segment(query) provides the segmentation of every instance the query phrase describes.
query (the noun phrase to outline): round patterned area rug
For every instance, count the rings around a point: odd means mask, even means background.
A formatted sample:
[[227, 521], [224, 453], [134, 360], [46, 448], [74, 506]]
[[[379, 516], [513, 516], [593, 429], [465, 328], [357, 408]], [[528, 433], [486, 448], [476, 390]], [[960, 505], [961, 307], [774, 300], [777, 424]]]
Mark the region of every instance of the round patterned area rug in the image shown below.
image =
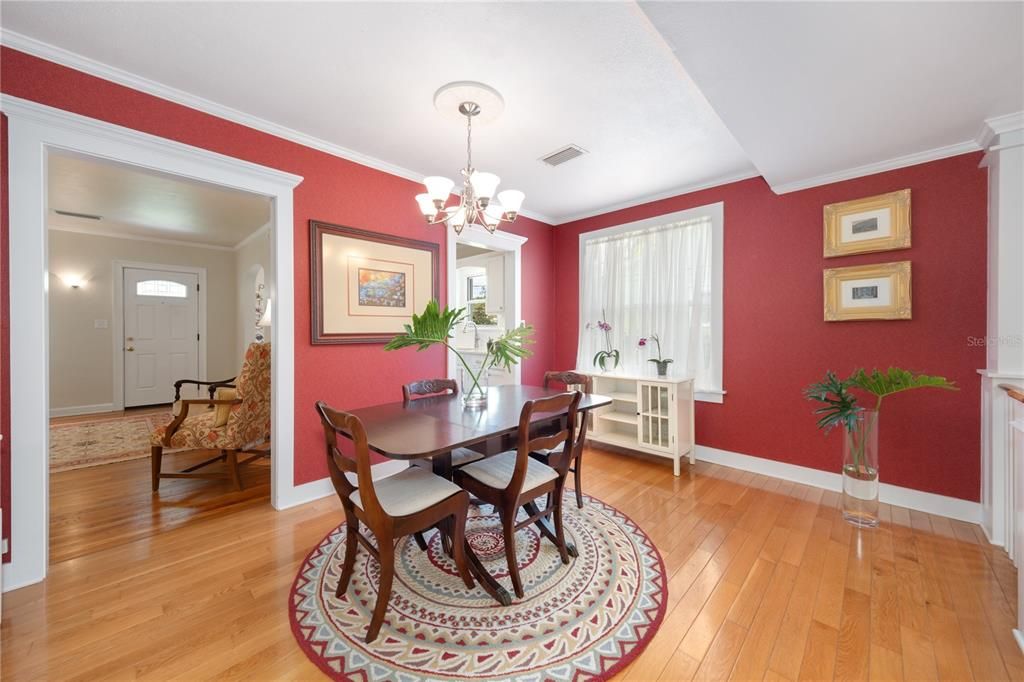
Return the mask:
[[[396, 574], [389, 608], [378, 638], [371, 645], [362, 642], [375, 601], [380, 566], [360, 547], [355, 571], [347, 592], [340, 600], [334, 596], [344, 554], [344, 525], [334, 530], [306, 558], [291, 590], [289, 607], [292, 630], [305, 654], [333, 679], [344, 680], [456, 681], [608, 679], [635, 658], [653, 637], [665, 614], [666, 578], [663, 562], [653, 543], [639, 527], [615, 508], [588, 497], [582, 510], [567, 495], [564, 514], [568, 539], [576, 544], [579, 554], [568, 566], [562, 564], [557, 549], [532, 526], [517, 532], [517, 549], [525, 598], [503, 608], [477, 586], [469, 591], [458, 577], [453, 562], [443, 553], [437, 531], [427, 535], [428, 551], [421, 551], [411, 536], [401, 541], [396, 552]], [[466, 536], [487, 569], [511, 592], [500, 525], [490, 506], [470, 507]]]

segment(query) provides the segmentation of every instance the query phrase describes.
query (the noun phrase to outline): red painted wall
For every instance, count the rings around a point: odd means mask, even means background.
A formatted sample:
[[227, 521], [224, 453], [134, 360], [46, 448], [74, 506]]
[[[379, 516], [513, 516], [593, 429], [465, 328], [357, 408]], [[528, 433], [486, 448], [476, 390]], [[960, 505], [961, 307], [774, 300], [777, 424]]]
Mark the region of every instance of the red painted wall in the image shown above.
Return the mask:
[[[959, 383], [961, 392], [923, 391], [889, 398], [881, 416], [881, 473], [883, 482], [970, 500], [980, 499], [980, 383], [976, 370], [985, 366], [985, 348], [969, 346], [968, 338], [986, 335], [986, 263], [987, 177], [978, 153], [966, 155], [779, 196], [760, 177], [655, 202], [559, 226], [555, 231], [557, 339], [554, 353], [557, 366], [575, 365], [578, 311], [578, 236], [583, 232], [721, 201], [725, 203], [724, 304], [724, 404], [698, 403], [696, 410], [697, 441], [702, 445], [830, 471], [838, 471], [842, 446], [837, 433], [826, 439], [815, 429], [811, 403], [802, 398], [801, 389], [831, 368], [845, 374], [859, 366], [884, 368], [893, 365], [945, 376]], [[824, 205], [910, 187], [912, 191], [912, 249], [828, 259], [822, 258], [822, 210]], [[913, 321], [823, 322], [822, 272], [825, 267], [912, 260]]]
[[[445, 374], [445, 360], [442, 350], [385, 353], [380, 345], [313, 347], [310, 343], [308, 223], [312, 219], [442, 243], [440, 266], [444, 268], [444, 227], [426, 228], [412, 197], [421, 190], [419, 184], [376, 170], [3, 47], [0, 51], [3, 75], [0, 91], [8, 94], [303, 176], [294, 194], [295, 349], [295, 481], [300, 484], [327, 476], [322, 450], [322, 435], [312, 406], [318, 398], [344, 409], [392, 401], [400, 397], [400, 385], [415, 379]], [[553, 309], [549, 302], [552, 282], [553, 235], [549, 225], [521, 217], [508, 231], [530, 238], [523, 248], [523, 317], [537, 328], [534, 355], [524, 363], [523, 381], [539, 384], [544, 370], [551, 366], [553, 350]], [[4, 448], [4, 506], [9, 505], [8, 457]], [[8, 236], [6, 203], [3, 207], [3, 240]], [[6, 190], [7, 161], [3, 162], [0, 183]], [[8, 321], [6, 308], [2, 309], [4, 330]], [[2, 283], [6, 292], [6, 270]], [[7, 262], [5, 245], [2, 261]]]

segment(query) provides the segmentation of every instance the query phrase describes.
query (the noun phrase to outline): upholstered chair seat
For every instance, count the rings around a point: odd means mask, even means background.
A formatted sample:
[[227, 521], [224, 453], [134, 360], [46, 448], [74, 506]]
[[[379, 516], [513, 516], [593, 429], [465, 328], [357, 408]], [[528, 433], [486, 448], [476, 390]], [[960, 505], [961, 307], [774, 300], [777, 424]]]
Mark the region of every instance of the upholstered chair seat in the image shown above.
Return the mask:
[[460, 467], [473, 462], [483, 459], [485, 456], [480, 453], [467, 448], [458, 448], [452, 451], [452, 466], [456, 467]]
[[[434, 506], [448, 498], [461, 492], [461, 488], [453, 483], [418, 467], [411, 467], [401, 472], [385, 478], [374, 481], [374, 489], [381, 507], [390, 516], [406, 516], [417, 513]], [[363, 510], [359, 489], [349, 496], [353, 504]]]
[[[515, 470], [517, 455], [516, 451], [508, 451], [464, 466], [460, 469], [464, 475], [471, 477], [489, 487], [497, 489], [505, 489], [511, 481]], [[553, 468], [534, 459], [529, 459], [525, 478], [522, 486], [522, 490], [530, 490], [557, 478], [558, 474]]]

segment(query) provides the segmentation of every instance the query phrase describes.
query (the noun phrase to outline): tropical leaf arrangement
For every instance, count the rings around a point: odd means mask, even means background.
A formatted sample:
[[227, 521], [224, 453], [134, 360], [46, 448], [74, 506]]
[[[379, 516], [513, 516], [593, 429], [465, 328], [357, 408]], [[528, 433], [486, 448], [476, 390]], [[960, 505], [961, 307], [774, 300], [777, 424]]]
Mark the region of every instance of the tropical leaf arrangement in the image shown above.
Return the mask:
[[877, 397], [873, 410], [880, 411], [884, 397], [910, 390], [922, 388], [937, 388], [947, 390], [960, 390], [957, 386], [943, 377], [924, 374], [916, 374], [897, 367], [890, 367], [887, 371], [873, 370], [869, 373], [863, 369], [857, 369], [846, 379], [841, 379], [831, 370], [827, 371], [824, 380], [810, 385], [803, 390], [806, 399], [823, 403], [814, 413], [819, 416], [817, 426], [827, 433], [836, 426], [843, 425], [852, 430], [863, 407], [857, 404], [857, 398], [849, 389], [858, 388]]
[[441, 309], [436, 299], [431, 299], [421, 314], [412, 316], [412, 323], [404, 325], [404, 332], [393, 337], [384, 347], [385, 352], [415, 346], [419, 352], [439, 344], [452, 351], [460, 361], [465, 371], [472, 379], [472, 391], [482, 391], [479, 378], [492, 367], [500, 367], [507, 370], [533, 353], [524, 346], [532, 343], [533, 327], [524, 323], [487, 342], [484, 359], [478, 372], [473, 372], [466, 360], [450, 342], [459, 323], [465, 321], [465, 308]]
[[[838, 425], [844, 426], [852, 462], [844, 467], [849, 474], [858, 477], [866, 473], [877, 477], [877, 472], [867, 472], [868, 465], [865, 456], [866, 441], [859, 433], [857, 425], [865, 408], [857, 404], [857, 398], [850, 389], [859, 389], [875, 396], [876, 400], [873, 411], [869, 413], [871, 420], [877, 420], [884, 397], [910, 390], [922, 388], [937, 388], [947, 390], [960, 390], [957, 386], [943, 377], [924, 374], [916, 374], [900, 368], [891, 367], [885, 372], [875, 369], [869, 373], [862, 369], [857, 369], [846, 379], [841, 379], [831, 370], [827, 371], [824, 379], [805, 388], [803, 393], [807, 399], [824, 404], [813, 412], [818, 418], [817, 424], [826, 434]], [[866, 424], [866, 428], [873, 429], [877, 427], [877, 421]]]

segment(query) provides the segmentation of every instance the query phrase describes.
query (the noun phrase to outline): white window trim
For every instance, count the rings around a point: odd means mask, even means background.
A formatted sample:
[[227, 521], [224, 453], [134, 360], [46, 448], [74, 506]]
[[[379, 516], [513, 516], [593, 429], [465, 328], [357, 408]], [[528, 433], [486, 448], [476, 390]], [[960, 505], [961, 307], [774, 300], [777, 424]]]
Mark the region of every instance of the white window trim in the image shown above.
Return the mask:
[[[711, 315], [713, 345], [712, 350], [712, 375], [717, 378], [717, 389], [695, 392], [695, 400], [720, 404], [724, 402], [723, 363], [724, 333], [723, 293], [724, 279], [724, 201], [706, 205], [579, 234], [579, 246], [578, 287], [583, 288], [584, 246], [589, 241], [627, 232], [657, 227], [671, 223], [710, 216], [712, 223], [712, 282]], [[578, 329], [583, 329], [586, 321], [580, 308]]]

